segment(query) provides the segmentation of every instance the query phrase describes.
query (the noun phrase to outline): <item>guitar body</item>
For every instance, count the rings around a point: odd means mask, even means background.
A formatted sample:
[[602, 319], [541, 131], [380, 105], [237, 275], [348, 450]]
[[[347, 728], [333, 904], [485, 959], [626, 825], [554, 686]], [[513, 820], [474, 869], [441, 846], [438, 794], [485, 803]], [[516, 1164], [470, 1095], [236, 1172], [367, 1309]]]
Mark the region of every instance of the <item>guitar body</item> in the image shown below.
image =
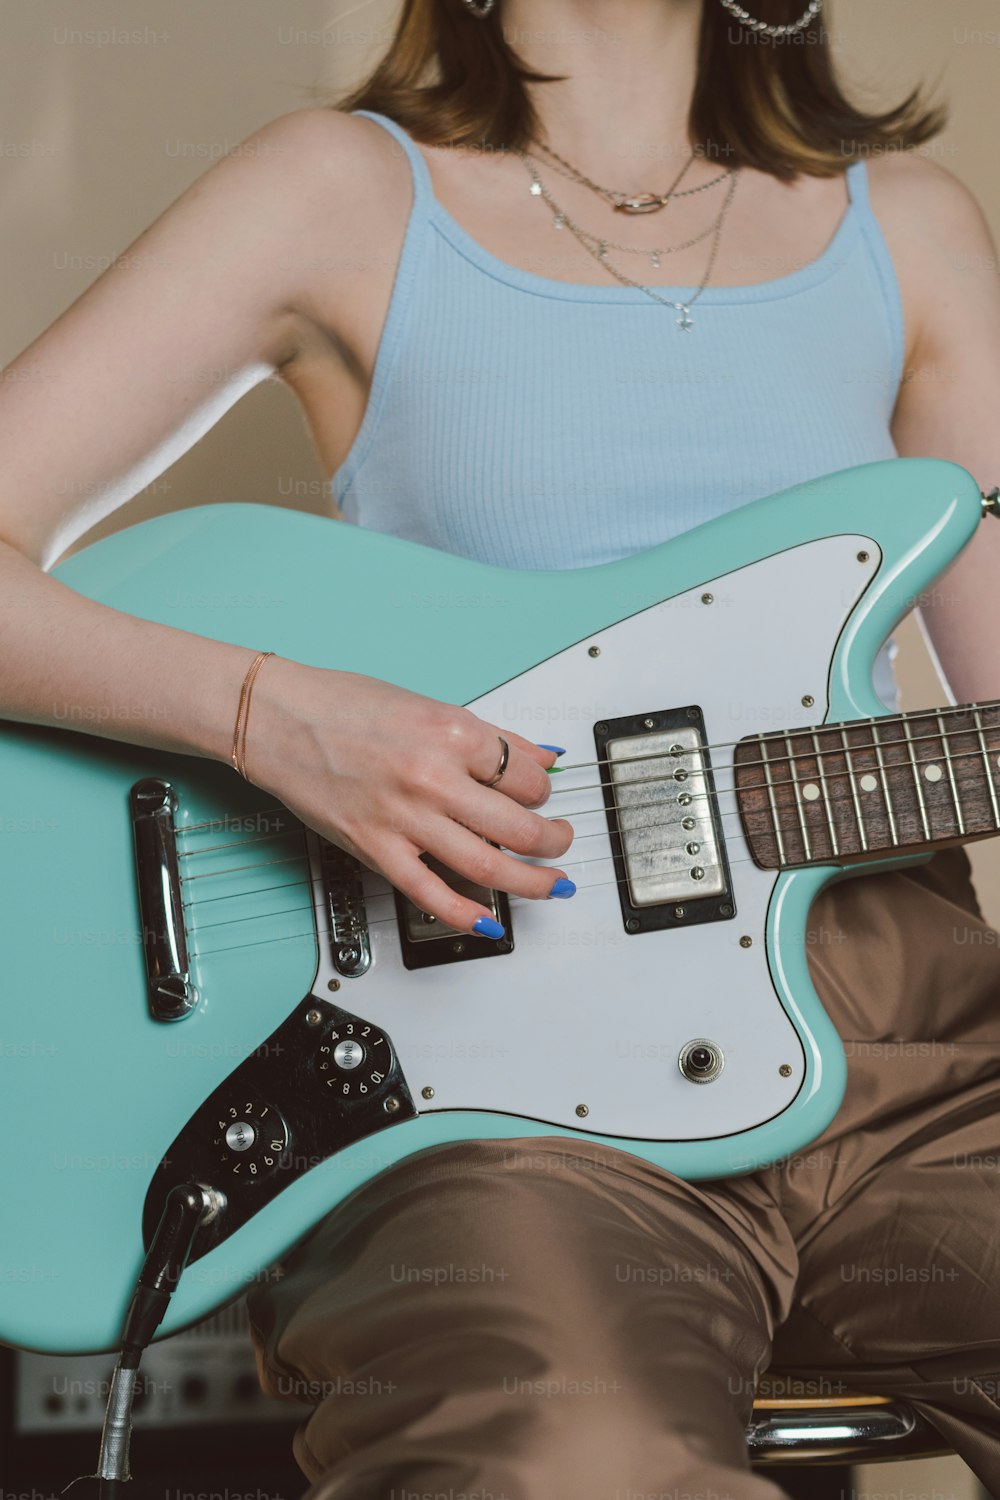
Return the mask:
[[[750, 1171], [811, 1142], [836, 1114], [846, 1080], [843, 1050], [810, 982], [803, 939], [811, 902], [829, 880], [914, 858], [778, 872], [753, 863], [734, 799], [734, 743], [749, 734], [886, 713], [871, 686], [872, 661], [891, 628], [969, 540], [981, 518], [981, 492], [966, 470], [941, 460], [896, 459], [841, 472], [748, 505], [629, 559], [577, 571], [508, 571], [301, 513], [260, 506], [206, 506], [140, 524], [90, 546], [55, 569], [74, 590], [141, 617], [321, 666], [365, 673], [471, 709], [494, 724], [567, 747], [545, 812], [570, 818], [576, 836], [563, 864], [579, 887], [570, 902], [510, 900], [504, 915], [513, 946], [406, 930], [398, 897], [375, 871], [360, 872], [368, 967], [351, 973], [322, 843], [225, 766], [91, 736], [67, 705], [67, 728], [0, 727], [4, 993], [0, 1022], [0, 1109], [6, 1145], [0, 1179], [0, 1341], [45, 1352], [113, 1349], [164, 1183], [194, 1175], [228, 1193], [239, 1223], [209, 1236], [184, 1274], [159, 1334], [174, 1332], [234, 1297], [352, 1191], [400, 1158], [447, 1141], [485, 1137], [570, 1136], [612, 1144], [692, 1180]], [[715, 843], [716, 893], [705, 897], [691, 872], [704, 852], [673, 861], [667, 901], [626, 908], [609, 801], [594, 764], [609, 732], [625, 742], [648, 722], [676, 735], [700, 724], [712, 765], [694, 799], [716, 807], [714, 826], [697, 825], [698, 851]], [[153, 1014], [130, 789], [148, 781], [170, 782], [193, 1003], [173, 1020]], [[684, 1047], [709, 1041], [724, 1063], [711, 1079], [693, 1080], [677, 1064]], [[347, 1041], [364, 1062], [337, 1070], [335, 1048]]]

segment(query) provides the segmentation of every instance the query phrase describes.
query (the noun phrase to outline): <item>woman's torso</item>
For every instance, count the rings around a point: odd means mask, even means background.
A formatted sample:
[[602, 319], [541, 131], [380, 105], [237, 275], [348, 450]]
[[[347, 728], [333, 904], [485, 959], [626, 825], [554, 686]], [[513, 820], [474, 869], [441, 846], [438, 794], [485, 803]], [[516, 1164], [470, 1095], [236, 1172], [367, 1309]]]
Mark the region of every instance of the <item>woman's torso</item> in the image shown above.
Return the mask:
[[[304, 406], [336, 500], [349, 520], [500, 565], [533, 568], [582, 566], [635, 552], [755, 498], [838, 469], [895, 454], [889, 424], [904, 363], [902, 295], [892, 259], [868, 199], [867, 164], [855, 161], [845, 179], [802, 179], [788, 186], [757, 172], [743, 172], [708, 290], [690, 305], [695, 327], [680, 331], [676, 312], [613, 280], [527, 191], [529, 180], [520, 162], [420, 146], [384, 115], [366, 125], [385, 145], [374, 156], [385, 187], [343, 227], [334, 341], [316, 342], [286, 375]], [[660, 261], [616, 255], [615, 264], [675, 300], [688, 300], [705, 264], [707, 242]], [[697, 232], [718, 208], [717, 198], [672, 229], [623, 218], [619, 239], [648, 245]], [[893, 691], [885, 657], [875, 679], [884, 697]], [[569, 198], [565, 179], [546, 177], [558, 202]], [[716, 170], [703, 162], [701, 181]]]

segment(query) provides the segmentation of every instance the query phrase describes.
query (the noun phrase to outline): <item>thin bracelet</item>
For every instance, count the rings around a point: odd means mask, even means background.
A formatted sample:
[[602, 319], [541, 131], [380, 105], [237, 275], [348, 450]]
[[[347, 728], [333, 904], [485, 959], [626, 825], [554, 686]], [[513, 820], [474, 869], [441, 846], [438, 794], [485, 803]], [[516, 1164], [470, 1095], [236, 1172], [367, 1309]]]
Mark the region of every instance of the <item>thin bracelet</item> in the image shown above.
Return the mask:
[[242, 685], [235, 723], [231, 760], [233, 767], [246, 780], [245, 768], [246, 740], [250, 706], [253, 687], [257, 674], [264, 661], [275, 653], [271, 651], [258, 653], [245, 675]]

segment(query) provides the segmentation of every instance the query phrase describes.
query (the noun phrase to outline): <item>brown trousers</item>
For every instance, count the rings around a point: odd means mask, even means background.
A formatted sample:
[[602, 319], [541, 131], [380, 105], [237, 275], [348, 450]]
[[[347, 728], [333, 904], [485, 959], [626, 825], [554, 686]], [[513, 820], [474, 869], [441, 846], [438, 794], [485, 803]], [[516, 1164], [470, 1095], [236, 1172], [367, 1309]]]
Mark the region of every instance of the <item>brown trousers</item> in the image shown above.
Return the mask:
[[832, 1126], [803, 1152], [751, 1175], [690, 1184], [618, 1148], [553, 1136], [451, 1144], [417, 1153], [356, 1191], [285, 1258], [283, 1277], [255, 1285], [249, 1300], [262, 1384], [270, 1395], [309, 1401], [316, 1409], [295, 1435], [295, 1457], [312, 1485], [305, 1500], [775, 1500], [781, 1493], [763, 1471], [748, 1468], [744, 1434], [759, 1373], [781, 1371], [791, 1392], [864, 1391], [902, 1396], [926, 1414], [994, 1495], [1000, 1488], [1000, 937], [981, 919], [964, 850], [950, 848], [919, 867], [851, 878], [826, 888], [812, 908], [807, 951], [815, 985], [845, 1044], [850, 1069], [846, 1098]]

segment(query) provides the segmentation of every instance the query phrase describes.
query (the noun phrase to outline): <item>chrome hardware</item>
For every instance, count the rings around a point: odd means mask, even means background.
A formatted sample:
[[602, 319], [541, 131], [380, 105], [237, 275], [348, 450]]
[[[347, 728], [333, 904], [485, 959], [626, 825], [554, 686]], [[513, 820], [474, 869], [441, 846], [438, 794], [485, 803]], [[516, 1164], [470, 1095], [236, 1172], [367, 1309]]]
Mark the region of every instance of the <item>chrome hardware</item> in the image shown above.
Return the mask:
[[333, 1051], [333, 1060], [336, 1066], [342, 1069], [351, 1070], [359, 1066], [364, 1058], [364, 1049], [358, 1042], [352, 1039], [345, 1039], [336, 1044]]
[[[606, 746], [631, 900], [636, 907], [669, 901], [686, 894], [691, 879], [701, 882], [703, 894], [723, 892], [726, 883], [720, 866], [709, 786], [699, 753], [701, 741], [697, 728], [673, 728], [666, 734], [649, 733], [613, 739]], [[683, 781], [692, 789], [690, 806], [698, 811], [682, 820], [696, 829], [697, 837], [676, 843], [664, 837], [664, 822], [649, 808], [670, 799], [669, 781]], [[703, 850], [703, 863], [688, 869], [685, 856], [695, 843]], [[669, 760], [686, 753], [688, 765], [672, 768]], [[667, 753], [662, 756], [652, 753], [663, 747]]]
[[991, 515], [1000, 518], [1000, 487], [995, 486], [988, 492], [980, 491], [982, 498], [982, 516]]
[[721, 1048], [711, 1040], [703, 1038], [697, 1038], [688, 1042], [682, 1047], [678, 1057], [678, 1065], [683, 1076], [692, 1082], [702, 1084], [714, 1081], [720, 1074], [724, 1066], [724, 1055]]
[[320, 839], [322, 869], [330, 921], [329, 940], [333, 964], [339, 974], [351, 978], [363, 976], [371, 966], [372, 957], [359, 862], [331, 841]]
[[198, 1005], [198, 991], [190, 975], [184, 923], [174, 815], [179, 800], [170, 782], [148, 777], [132, 785], [129, 800], [147, 982], [147, 997], [152, 1016], [161, 1022], [184, 1019]]
[[229, 1125], [225, 1132], [225, 1144], [232, 1151], [241, 1152], [249, 1149], [254, 1143], [257, 1133], [255, 1128], [250, 1122], [241, 1120]]

